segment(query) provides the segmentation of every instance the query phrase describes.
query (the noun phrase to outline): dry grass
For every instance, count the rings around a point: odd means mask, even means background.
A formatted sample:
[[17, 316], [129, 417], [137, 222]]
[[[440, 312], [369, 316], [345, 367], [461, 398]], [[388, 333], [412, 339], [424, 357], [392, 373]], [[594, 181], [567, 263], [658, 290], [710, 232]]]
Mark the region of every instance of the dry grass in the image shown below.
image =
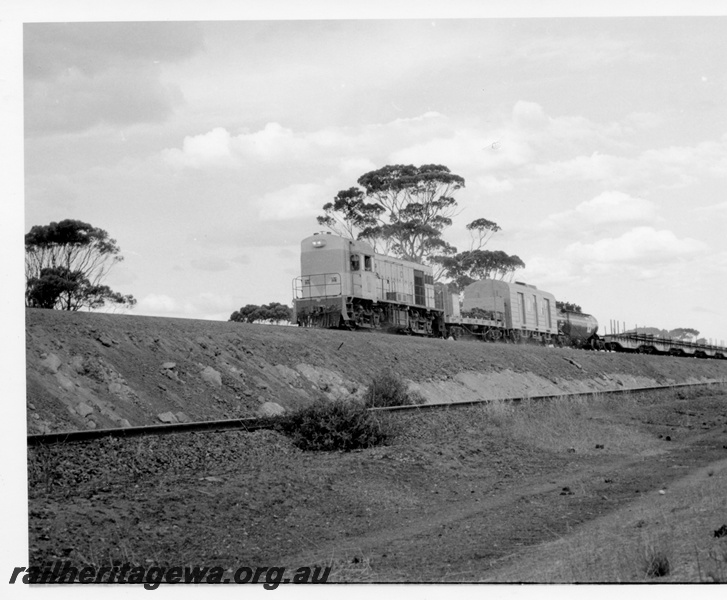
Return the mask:
[[330, 567], [331, 569], [328, 579], [328, 583], [369, 583], [377, 581], [371, 565], [371, 559], [362, 552], [353, 552], [347, 551], [330, 557], [325, 563], [325, 567]]
[[485, 405], [482, 410], [493, 425], [504, 430], [508, 435], [547, 451], [575, 451], [582, 454], [606, 451], [612, 453], [637, 453], [656, 449], [659, 444], [655, 438], [636, 428], [624, 425], [622, 415], [636, 401], [631, 397], [621, 397], [617, 404], [611, 399], [577, 396], [540, 402], [526, 402], [517, 405], [504, 401], [494, 401]]
[[727, 582], [727, 537], [715, 538], [714, 531], [727, 522], [727, 461], [722, 461], [680, 480], [663, 495], [655, 492], [625, 508], [580, 527], [560, 539], [531, 549], [514, 563], [491, 574], [491, 581], [582, 582]]

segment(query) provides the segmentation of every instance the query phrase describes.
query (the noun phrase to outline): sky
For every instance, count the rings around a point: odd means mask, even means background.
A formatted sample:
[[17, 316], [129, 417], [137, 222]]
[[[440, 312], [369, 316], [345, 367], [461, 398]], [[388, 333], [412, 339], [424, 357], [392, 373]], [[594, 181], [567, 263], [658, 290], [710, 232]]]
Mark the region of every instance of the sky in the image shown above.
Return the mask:
[[26, 22], [23, 27], [24, 229], [72, 217], [106, 230], [118, 243], [124, 258], [106, 280], [113, 289], [139, 300], [132, 314], [222, 320], [247, 303], [292, 302], [292, 280], [299, 272], [299, 241], [320, 229], [315, 218], [338, 191], [355, 185], [361, 174], [391, 164], [442, 164], [465, 179], [466, 186], [455, 195], [461, 211], [443, 237], [463, 251], [470, 246], [465, 224], [484, 216], [503, 228], [486, 247], [518, 255], [527, 266], [514, 277], [577, 304], [600, 321], [602, 333], [610, 322], [664, 328], [689, 327], [716, 341], [727, 340], [727, 247], [723, 241], [727, 212], [727, 16], [529, 17], [527, 13], [500, 18], [458, 17], [388, 18], [385, 10], [378, 18], [286, 18], [285, 14], [259, 15], [254, 19], [123, 22]]
[[[717, 1], [599, 2], [373, 0], [366, 3], [207, 0], [203, 3], [138, 0], [121, 2], [6, 0], [0, 6], [1, 247], [4, 390], [9, 398], [24, 399], [23, 236], [31, 227], [73, 217], [102, 228], [117, 240], [125, 259], [106, 280], [114, 290], [137, 297], [133, 314], [223, 320], [246, 303], [291, 302], [293, 278], [299, 273], [299, 241], [316, 231], [321, 207], [366, 172], [391, 164], [444, 164], [467, 181], [457, 198], [461, 212], [444, 237], [462, 250], [469, 247], [465, 224], [483, 216], [503, 227], [487, 247], [518, 255], [527, 266], [515, 277], [581, 306], [605, 327], [612, 321], [663, 328], [689, 327], [718, 342], [727, 339], [727, 247], [723, 239], [727, 217], [727, 6]], [[13, 541], [3, 547], [3, 565], [27, 561], [25, 462], [7, 460], [0, 475], [0, 484], [11, 490], [20, 510], [7, 513]], [[24, 402], [7, 402], [2, 436], [23, 448]]]

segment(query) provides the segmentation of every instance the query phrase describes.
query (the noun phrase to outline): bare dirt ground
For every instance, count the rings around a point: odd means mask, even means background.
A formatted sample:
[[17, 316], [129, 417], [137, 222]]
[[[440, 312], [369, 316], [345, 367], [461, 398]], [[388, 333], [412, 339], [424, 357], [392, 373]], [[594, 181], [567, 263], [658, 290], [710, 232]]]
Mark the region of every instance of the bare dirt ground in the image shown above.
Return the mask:
[[[298, 451], [286, 438], [274, 432], [177, 435], [151, 439], [110, 440], [80, 445], [32, 449], [30, 453], [30, 565], [61, 558], [85, 565], [220, 565], [231, 572], [241, 566], [274, 565], [333, 565], [332, 581], [487, 581], [501, 566], [514, 563], [526, 548], [568, 535], [581, 525], [666, 490], [695, 469], [727, 458], [727, 407], [724, 389], [626, 399], [602, 401], [602, 406], [572, 405], [596, 422], [584, 436], [566, 436], [561, 440], [533, 436], [512, 426], [512, 414], [502, 415], [477, 407], [396, 416], [397, 435], [390, 445], [351, 453], [315, 453]], [[620, 574], [626, 580], [646, 580], [636, 564], [634, 573]], [[673, 566], [672, 580], [680, 580], [679, 565]], [[517, 412], [539, 409], [520, 405]], [[572, 442], [582, 447], [571, 453]]]
[[[727, 398], [724, 385], [673, 392], [511, 405], [498, 403], [390, 416], [396, 432], [388, 445], [350, 453], [304, 453], [278, 432], [185, 434], [29, 449], [30, 565], [62, 558], [82, 565], [220, 565], [231, 572], [241, 566], [332, 565], [331, 581], [522, 581], [522, 573], [506, 570], [539, 545], [572, 535], [593, 521], [621, 517], [624, 507], [657, 498], [693, 472], [727, 459]], [[542, 380], [557, 386], [582, 382], [600, 386], [722, 378], [727, 374], [727, 362], [590, 353], [539, 348], [492, 345], [231, 324], [28, 311], [27, 329], [29, 426], [42, 421], [51, 430], [113, 424], [154, 422], [161, 411], [181, 412], [195, 419], [255, 413], [268, 401], [290, 410], [319, 396], [356, 395], [377, 372], [393, 364], [408, 380], [443, 392], [472, 392], [472, 377], [495, 373], [526, 386]], [[694, 581], [694, 571], [676, 562], [665, 581]], [[617, 578], [631, 582], [647, 578], [637, 563]], [[81, 416], [78, 395], [93, 412]], [[650, 523], [634, 523], [634, 532], [643, 532]]]

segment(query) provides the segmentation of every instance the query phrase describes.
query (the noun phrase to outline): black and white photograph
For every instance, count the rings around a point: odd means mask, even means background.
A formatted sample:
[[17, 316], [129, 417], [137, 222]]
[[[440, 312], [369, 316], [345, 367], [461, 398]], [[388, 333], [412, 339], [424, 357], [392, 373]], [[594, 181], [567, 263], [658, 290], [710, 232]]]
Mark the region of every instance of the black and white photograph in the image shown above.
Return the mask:
[[3, 568], [13, 590], [74, 583], [107, 590], [177, 590], [181, 584], [227, 584], [226, 593], [302, 593], [371, 593], [381, 584], [410, 584], [380, 593], [583, 594], [571, 584], [647, 584], [645, 595], [674, 591], [670, 584], [727, 583], [727, 11], [718, 2], [599, 4], [587, 10], [576, 2], [449, 3], [211, 2], [187, 7], [168, 2], [97, 3], [78, 1], [10, 3], [0, 13], [5, 209], [3, 319], [7, 345], [6, 485], [12, 492]]

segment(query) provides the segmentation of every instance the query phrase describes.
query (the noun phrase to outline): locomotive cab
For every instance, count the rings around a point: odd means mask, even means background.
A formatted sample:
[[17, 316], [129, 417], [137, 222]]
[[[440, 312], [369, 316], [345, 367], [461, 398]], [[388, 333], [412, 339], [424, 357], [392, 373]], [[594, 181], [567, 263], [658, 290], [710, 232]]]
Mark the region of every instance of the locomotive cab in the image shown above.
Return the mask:
[[374, 253], [372, 248], [367, 244], [360, 242], [354, 242], [349, 240], [348, 259], [352, 295], [359, 298], [372, 299], [376, 298], [376, 274], [374, 268]]
[[374, 270], [374, 252], [370, 245], [363, 242], [357, 242], [329, 234], [315, 234], [301, 242], [301, 276], [296, 279], [296, 298], [319, 298], [349, 296], [368, 298], [375, 298], [376, 278]]

